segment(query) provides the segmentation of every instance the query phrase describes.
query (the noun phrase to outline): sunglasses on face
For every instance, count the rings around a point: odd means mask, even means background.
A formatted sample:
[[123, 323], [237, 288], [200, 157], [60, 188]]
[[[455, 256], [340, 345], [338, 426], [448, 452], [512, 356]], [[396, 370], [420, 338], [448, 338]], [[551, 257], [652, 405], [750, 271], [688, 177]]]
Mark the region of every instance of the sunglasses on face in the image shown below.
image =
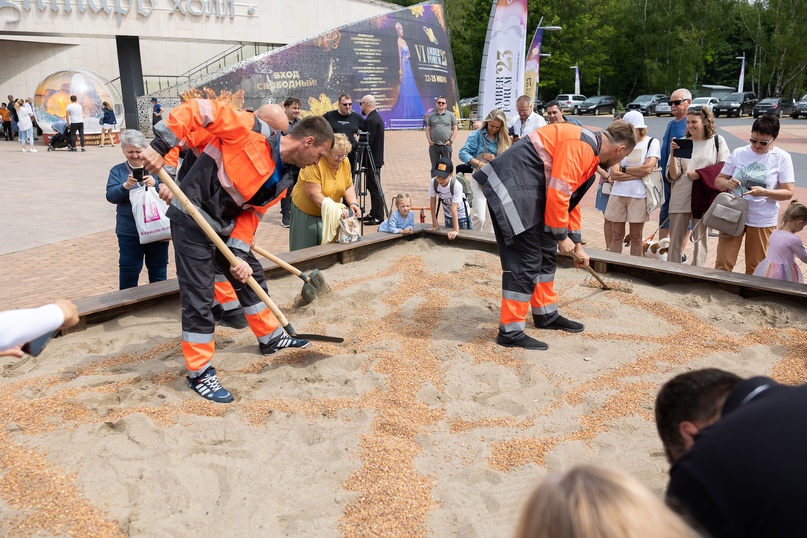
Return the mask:
[[345, 103], [340, 103], [341, 106], [352, 106], [352, 102], [347, 102]]
[[438, 101], [437, 103], [438, 105], [445, 104], [447, 103], [444, 101]]
[[677, 106], [689, 100], [685, 99], [682, 99], [680, 100], [669, 100], [668, 103], [671, 106]]
[[696, 105], [688, 108], [687, 112], [689, 113], [693, 113], [702, 114], [703, 108], [704, 107], [700, 105]]
[[758, 144], [764, 147], [768, 146], [770, 144], [775, 140], [773, 139], [766, 141], [762, 141], [752, 137], [748, 139], [751, 144]]

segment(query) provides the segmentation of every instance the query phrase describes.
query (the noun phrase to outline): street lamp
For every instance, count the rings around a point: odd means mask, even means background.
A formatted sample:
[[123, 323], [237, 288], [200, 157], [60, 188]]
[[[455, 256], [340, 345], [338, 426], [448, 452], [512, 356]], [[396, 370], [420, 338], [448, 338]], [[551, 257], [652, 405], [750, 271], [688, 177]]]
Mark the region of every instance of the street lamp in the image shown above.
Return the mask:
[[575, 94], [580, 94], [580, 80], [579, 76], [578, 65], [573, 65], [575, 66], [570, 66], [570, 69], [574, 69], [575, 71]]
[[[548, 26], [542, 26], [543, 16], [542, 16], [536, 29], [534, 37], [527, 55], [525, 78], [525, 93], [530, 96], [533, 101], [537, 98], [539, 91], [539, 83], [540, 73], [539, 62], [533, 53], [537, 47], [537, 57], [552, 57], [549, 53], [541, 53], [542, 31], [558, 31], [563, 30], [561, 26], [552, 25]], [[534, 87], [532, 87], [531, 80], [534, 75]]]

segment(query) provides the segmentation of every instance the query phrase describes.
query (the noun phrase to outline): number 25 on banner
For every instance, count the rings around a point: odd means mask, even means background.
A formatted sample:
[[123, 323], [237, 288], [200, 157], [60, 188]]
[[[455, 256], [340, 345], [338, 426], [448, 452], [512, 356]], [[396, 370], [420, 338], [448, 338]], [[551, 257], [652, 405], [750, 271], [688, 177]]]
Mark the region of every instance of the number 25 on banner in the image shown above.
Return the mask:
[[513, 54], [509, 49], [505, 51], [498, 51], [497, 54], [496, 73], [500, 74], [504, 71], [512, 72]]

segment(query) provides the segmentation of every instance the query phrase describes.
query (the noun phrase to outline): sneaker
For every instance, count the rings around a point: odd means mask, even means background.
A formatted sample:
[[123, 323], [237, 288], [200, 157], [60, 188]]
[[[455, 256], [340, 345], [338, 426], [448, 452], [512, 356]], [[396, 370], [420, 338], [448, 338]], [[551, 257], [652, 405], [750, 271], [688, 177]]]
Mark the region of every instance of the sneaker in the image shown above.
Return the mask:
[[566, 332], [575, 333], [582, 332], [584, 329], [584, 325], [580, 323], [568, 319], [562, 316], [559, 316], [549, 324], [544, 326], [537, 326], [540, 328], [550, 330], [561, 330]]
[[682, 264], [687, 262], [687, 256], [684, 254], [682, 254], [682, 258], [681, 262]]
[[87, 150], [83, 147], [81, 147], [81, 151], [84, 152]]
[[38, 152], [38, 150], [36, 150], [36, 149], [32, 147], [32, 148], [29, 149], [30, 152]]
[[23, 146], [22, 151], [22, 152], [26, 152], [27, 151]]
[[199, 395], [208, 400], [219, 403], [231, 403], [235, 398], [225, 389], [221, 385], [217, 378], [216, 372], [214, 367], [210, 366], [199, 376], [195, 378], [186, 377], [189, 387], [196, 391]]
[[286, 228], [290, 228], [290, 222], [286, 220], [283, 220], [281, 223], [282, 227]]
[[102, 148], [104, 147], [104, 145], [100, 145], [97, 147]]
[[549, 346], [545, 343], [537, 340], [523, 333], [523, 337], [515, 340], [505, 336], [500, 333], [497, 337], [496, 342], [499, 345], [505, 347], [518, 347], [529, 350], [547, 350]]
[[265, 344], [259, 344], [260, 351], [264, 355], [271, 355], [284, 348], [306, 348], [311, 344], [308, 340], [293, 338], [284, 332], [276, 341]]

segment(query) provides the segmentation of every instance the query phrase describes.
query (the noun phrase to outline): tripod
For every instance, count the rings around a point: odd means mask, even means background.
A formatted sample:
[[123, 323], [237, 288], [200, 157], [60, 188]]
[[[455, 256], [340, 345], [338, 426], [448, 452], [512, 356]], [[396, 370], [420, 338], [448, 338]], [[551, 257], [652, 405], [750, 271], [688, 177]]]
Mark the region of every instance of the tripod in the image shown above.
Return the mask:
[[[360, 139], [356, 152], [355, 168], [353, 174], [353, 183], [359, 203], [361, 215], [365, 215], [365, 210], [368, 182], [368, 175], [372, 176], [373, 185], [379, 193], [378, 198], [383, 208], [384, 219], [389, 218], [389, 212], [381, 185], [380, 178], [380, 173], [378, 169], [375, 165], [374, 159], [368, 143]], [[364, 222], [361, 218], [361, 234], [364, 234], [363, 228]], [[369, 167], [369, 171], [365, 164], [365, 158]]]

